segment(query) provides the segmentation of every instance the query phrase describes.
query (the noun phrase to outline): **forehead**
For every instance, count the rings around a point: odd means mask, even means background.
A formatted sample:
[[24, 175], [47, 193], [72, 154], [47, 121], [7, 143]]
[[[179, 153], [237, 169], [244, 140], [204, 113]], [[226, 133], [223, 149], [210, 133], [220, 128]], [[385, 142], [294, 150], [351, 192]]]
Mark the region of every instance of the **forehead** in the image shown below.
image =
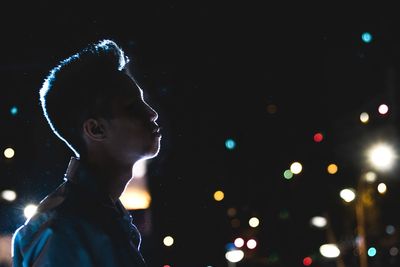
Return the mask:
[[120, 80], [116, 90], [115, 98], [122, 100], [131, 101], [135, 99], [138, 100], [142, 100], [143, 98], [143, 91], [136, 82], [130, 75], [123, 73], [120, 77]]

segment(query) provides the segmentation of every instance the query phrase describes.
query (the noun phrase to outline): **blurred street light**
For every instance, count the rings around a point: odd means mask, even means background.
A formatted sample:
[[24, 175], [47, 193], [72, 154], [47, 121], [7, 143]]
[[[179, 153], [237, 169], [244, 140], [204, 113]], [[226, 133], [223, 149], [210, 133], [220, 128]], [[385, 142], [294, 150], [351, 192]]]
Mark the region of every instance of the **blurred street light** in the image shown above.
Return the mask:
[[380, 143], [373, 145], [367, 152], [368, 161], [371, 166], [372, 167], [380, 171], [387, 171], [391, 169], [392, 168], [397, 157], [396, 153], [393, 147], [386, 143]]

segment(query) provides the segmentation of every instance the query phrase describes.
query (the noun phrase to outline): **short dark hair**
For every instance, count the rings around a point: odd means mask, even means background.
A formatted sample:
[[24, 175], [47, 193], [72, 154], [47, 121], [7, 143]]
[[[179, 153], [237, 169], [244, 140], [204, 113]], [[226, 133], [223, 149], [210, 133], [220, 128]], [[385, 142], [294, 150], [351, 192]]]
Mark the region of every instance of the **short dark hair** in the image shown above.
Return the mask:
[[39, 92], [41, 106], [45, 117], [53, 132], [74, 152], [77, 157], [81, 157], [86, 152], [82, 136], [82, 126], [84, 121], [91, 117], [98, 117], [109, 118], [112, 116], [111, 107], [111, 100], [116, 88], [121, 81], [121, 74], [126, 75], [127, 73], [126, 65], [129, 60], [122, 49], [117, 45], [115, 41], [105, 39], [89, 45], [75, 54], [62, 61], [50, 71], [43, 84]]

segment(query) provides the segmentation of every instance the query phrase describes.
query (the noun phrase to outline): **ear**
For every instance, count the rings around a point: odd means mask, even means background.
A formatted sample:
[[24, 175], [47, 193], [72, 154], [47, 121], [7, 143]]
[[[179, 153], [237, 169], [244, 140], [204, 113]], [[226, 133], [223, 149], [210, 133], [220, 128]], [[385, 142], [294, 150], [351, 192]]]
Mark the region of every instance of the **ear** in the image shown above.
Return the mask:
[[83, 135], [87, 138], [94, 141], [102, 141], [106, 138], [104, 123], [101, 119], [93, 119], [91, 118], [84, 121], [83, 126]]

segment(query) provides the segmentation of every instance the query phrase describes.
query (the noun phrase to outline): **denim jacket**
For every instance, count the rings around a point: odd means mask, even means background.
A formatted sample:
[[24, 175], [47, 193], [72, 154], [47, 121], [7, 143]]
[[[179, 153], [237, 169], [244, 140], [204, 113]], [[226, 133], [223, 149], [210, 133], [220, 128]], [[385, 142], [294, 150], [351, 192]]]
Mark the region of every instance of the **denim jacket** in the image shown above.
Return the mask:
[[12, 253], [14, 267], [128, 267], [146, 267], [145, 262], [139, 250], [141, 239], [139, 231], [132, 222], [132, 217], [119, 200], [113, 202], [109, 196], [96, 189], [95, 179], [76, 158], [72, 158], [65, 174], [65, 181], [53, 192], [44, 198], [40, 203], [36, 214], [25, 222], [14, 234]]

